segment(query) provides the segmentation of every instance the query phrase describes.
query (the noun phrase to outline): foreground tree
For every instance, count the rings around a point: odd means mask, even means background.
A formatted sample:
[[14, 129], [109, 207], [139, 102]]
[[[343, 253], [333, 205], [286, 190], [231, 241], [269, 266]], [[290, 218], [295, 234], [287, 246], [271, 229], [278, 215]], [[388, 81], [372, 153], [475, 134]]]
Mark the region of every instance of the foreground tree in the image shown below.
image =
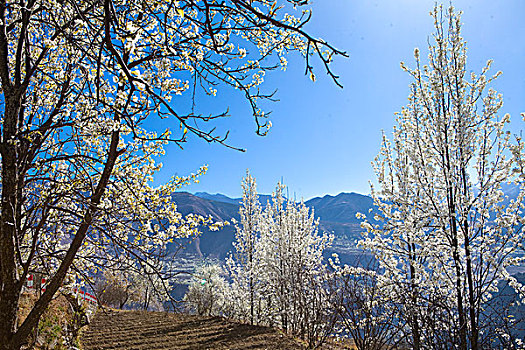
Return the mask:
[[[80, 277], [102, 268], [129, 266], [154, 268], [166, 245], [173, 238], [191, 234], [202, 220], [194, 217], [182, 218], [170, 200], [169, 194], [192, 179], [175, 179], [160, 188], [151, 188], [150, 179], [161, 166], [153, 160], [163, 153], [163, 145], [171, 141], [181, 146], [191, 134], [210, 142], [225, 143], [225, 135], [219, 135], [204, 123], [226, 114], [202, 116], [192, 107], [187, 110], [169, 102], [175, 97], [189, 91], [195, 102], [197, 88], [214, 95], [219, 84], [240, 90], [252, 107], [259, 134], [264, 135], [270, 125], [257, 103], [273, 96], [259, 89], [267, 70], [286, 65], [285, 53], [299, 50], [306, 58], [306, 70], [313, 75], [311, 57], [317, 55], [330, 76], [338, 82], [328, 67], [333, 55], [343, 54], [322, 40], [312, 37], [301, 29], [310, 18], [310, 11], [300, 11], [304, 0], [254, 1], [237, 0], [219, 1], [90, 0], [84, 1], [23, 0], [0, 2], [0, 42], [1, 126], [0, 298], [0, 349], [18, 349], [24, 343], [52, 298], [72, 270]], [[19, 328], [16, 323], [18, 299], [28, 271], [43, 271], [49, 276], [46, 290]], [[164, 119], [164, 124], [176, 128], [156, 130], [147, 127], [155, 116]], [[298, 18], [285, 13], [299, 8]]]
[[[451, 8], [446, 11], [437, 6], [432, 13], [435, 23], [435, 33], [429, 46], [428, 65], [421, 65], [419, 50], [415, 49], [416, 69], [401, 67], [413, 77], [408, 105], [398, 114], [392, 142], [384, 137], [381, 151], [374, 164], [379, 187], [372, 189], [372, 196], [381, 213], [382, 226], [375, 226], [364, 222], [369, 234], [360, 244], [374, 252], [386, 276], [395, 286], [392, 296], [405, 307], [398, 317], [405, 319], [410, 331], [408, 342], [413, 349], [432, 348], [482, 349], [500, 345], [489, 330], [496, 327], [495, 314], [488, 314], [492, 308], [488, 307], [497, 294], [500, 279], [509, 280], [517, 287], [508, 272], [509, 267], [518, 266], [523, 259], [515, 254], [523, 242], [522, 217], [523, 190], [514, 200], [506, 199], [502, 191], [503, 184], [514, 179], [514, 161], [511, 152], [518, 153], [518, 147], [510, 143], [510, 133], [504, 130], [510, 116], [500, 116], [498, 112], [503, 103], [501, 96], [488, 86], [500, 73], [492, 77], [487, 75], [492, 62], [488, 62], [479, 75], [466, 73], [466, 44], [461, 35], [460, 15]], [[515, 334], [504, 334], [504, 338], [515, 340]]]

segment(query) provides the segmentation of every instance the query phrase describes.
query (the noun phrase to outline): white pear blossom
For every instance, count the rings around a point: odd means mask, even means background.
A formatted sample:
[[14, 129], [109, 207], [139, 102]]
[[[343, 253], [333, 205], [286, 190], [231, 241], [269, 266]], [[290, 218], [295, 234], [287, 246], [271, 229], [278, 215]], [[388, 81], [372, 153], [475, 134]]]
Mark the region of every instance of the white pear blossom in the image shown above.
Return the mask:
[[[224, 1], [92, 0], [78, 1], [64, 0], [9, 0], [0, 4], [0, 109], [2, 113], [0, 145], [2, 180], [0, 235], [0, 349], [19, 349], [36, 326], [41, 315], [64, 282], [81, 277], [89, 282], [92, 273], [102, 268], [129, 268], [156, 270], [159, 276], [166, 273], [164, 264], [154, 267], [172, 239], [194, 235], [199, 224], [212, 222], [207, 218], [183, 218], [171, 200], [171, 194], [197, 177], [176, 178], [159, 187], [152, 186], [153, 175], [161, 169], [158, 159], [169, 142], [182, 147], [191, 137], [236, 148], [226, 143], [227, 132], [219, 135], [211, 122], [227, 115], [226, 111], [203, 115], [197, 102], [200, 91], [215, 93], [225, 87], [237, 88], [252, 109], [258, 134], [267, 133], [268, 115], [260, 112], [260, 102], [273, 98], [262, 85], [265, 72], [277, 68], [275, 62], [288, 53], [296, 50], [306, 58], [308, 47], [331, 51], [335, 56], [346, 54], [303, 30], [310, 17], [299, 5], [291, 14], [285, 13], [287, 0]], [[26, 276], [35, 270], [49, 276], [46, 290], [22, 325], [17, 323], [17, 306]], [[325, 57], [316, 51], [324, 70], [339, 84]], [[176, 102], [178, 95], [187, 95], [192, 102], [188, 108]]]
[[[508, 268], [522, 264], [523, 221], [522, 214], [525, 193], [522, 189], [514, 200], [506, 198], [501, 188], [509, 181], [520, 187], [514, 171], [516, 167], [515, 155], [520, 153], [506, 129], [510, 116], [498, 114], [503, 102], [501, 95], [488, 86], [500, 73], [489, 76], [490, 60], [479, 75], [468, 73], [466, 43], [461, 36], [460, 13], [436, 6], [432, 13], [436, 30], [428, 49], [428, 64], [424, 64], [418, 49], [414, 51], [416, 66], [413, 70], [402, 63], [400, 67], [412, 76], [408, 105], [396, 114], [396, 122], [391, 140], [384, 134], [380, 152], [373, 163], [379, 186], [372, 186], [372, 196], [379, 211], [380, 225], [364, 221], [362, 225], [368, 232], [359, 245], [373, 252], [392, 284], [390, 300], [396, 300], [402, 307], [399, 317], [407, 327], [407, 341], [412, 349], [470, 348], [475, 349], [511, 346], [512, 341], [507, 342], [494, 330], [509, 319], [504, 308], [496, 308], [498, 285], [506, 280], [519, 293], [523, 288], [508, 274]], [[506, 331], [517, 331], [509, 326]]]

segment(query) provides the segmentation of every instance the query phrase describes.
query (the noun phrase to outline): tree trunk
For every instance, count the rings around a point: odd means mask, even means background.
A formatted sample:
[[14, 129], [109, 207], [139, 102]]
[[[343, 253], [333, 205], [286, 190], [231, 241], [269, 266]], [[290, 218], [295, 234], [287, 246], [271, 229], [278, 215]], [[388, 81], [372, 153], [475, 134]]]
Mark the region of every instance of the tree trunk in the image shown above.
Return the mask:
[[249, 280], [250, 302], [250, 324], [254, 326], [254, 300], [253, 279], [253, 247], [250, 252], [249, 260], [250, 266], [248, 271], [250, 275]]
[[[452, 167], [450, 163], [449, 143], [448, 138], [447, 126], [444, 130], [444, 153], [442, 156], [445, 163], [444, 176], [446, 180], [447, 186], [448, 219], [450, 227], [450, 235], [453, 252], [452, 252], [456, 275], [456, 283], [457, 303], [459, 322], [458, 328], [459, 336], [459, 350], [467, 350], [468, 345], [467, 338], [467, 324], [463, 306], [463, 291], [461, 281], [461, 263], [459, 255], [458, 229], [456, 220], [457, 204], [450, 177], [452, 172]], [[447, 105], [444, 99], [444, 95], [442, 98], [441, 107], [445, 116], [449, 113], [445, 110]]]
[[479, 334], [476, 314], [474, 293], [473, 272], [471, 258], [471, 254], [469, 244], [469, 240], [467, 235], [465, 235], [465, 241], [466, 265], [466, 271], [467, 279], [469, 290], [468, 289], [469, 311], [471, 331], [471, 350], [477, 350], [479, 346], [478, 343]]
[[[413, 350], [420, 350], [421, 346], [421, 340], [420, 327], [417, 312], [417, 308], [411, 316], [411, 324], [413, 340]], [[414, 309], [416, 306], [418, 301], [418, 297], [416, 289], [415, 278], [415, 273], [416, 274], [414, 266], [413, 259], [414, 259], [412, 255], [416, 253], [413, 251], [414, 246], [409, 244], [410, 260], [410, 275], [412, 294], [412, 302]]]
[[15, 213], [17, 197], [17, 185], [18, 181], [16, 139], [18, 113], [20, 109], [20, 100], [11, 94], [5, 93], [5, 110], [3, 124], [3, 132], [0, 150], [2, 158], [2, 194], [0, 232], [0, 343], [0, 349], [14, 349], [12, 342], [16, 327], [17, 314], [21, 285], [18, 280], [15, 258], [15, 243], [17, 231]]
[[[463, 219], [464, 240], [464, 244], [466, 259], [466, 271], [468, 287], [469, 313], [470, 318], [471, 334], [471, 350], [477, 350], [479, 346], [478, 343], [479, 333], [476, 314], [474, 290], [473, 271], [472, 266], [469, 233], [469, 226], [468, 222], [466, 218]], [[462, 167], [462, 174], [463, 190], [465, 197], [468, 193], [467, 188], [468, 181], [467, 183], [466, 167]]]
[[[0, 350], [9, 349], [19, 349], [25, 342], [29, 335], [36, 326], [42, 314], [47, 308], [53, 297], [60, 287], [87, 233], [98, 205], [108, 183], [116, 161], [120, 153], [117, 149], [119, 140], [119, 132], [117, 131], [112, 134], [108, 155], [102, 175], [93, 194], [89, 205], [65, 256], [53, 277], [49, 281], [45, 291], [37, 301], [29, 314], [17, 331], [16, 326], [16, 319], [20, 292], [22, 284], [17, 281], [14, 251], [15, 247], [14, 238], [16, 231], [14, 225], [13, 211], [8, 209], [17, 206], [11, 206], [12, 201], [16, 201], [16, 191], [8, 191], [14, 186], [16, 190], [16, 151], [6, 153], [6, 142], [2, 143], [2, 183], [3, 187], [2, 196], [2, 221], [0, 225], [0, 267], [1, 277], [0, 320]], [[4, 127], [4, 135], [5, 135], [9, 117], [7, 112]], [[13, 155], [15, 159], [7, 158], [3, 154]], [[6, 113], [9, 109], [6, 100]]]
[[467, 324], [466, 319], [464, 314], [463, 303], [462, 289], [461, 280], [461, 271], [460, 266], [459, 255], [457, 251], [458, 247], [457, 236], [453, 236], [453, 246], [454, 250], [453, 257], [455, 266], [456, 276], [456, 283], [457, 303], [459, 322], [459, 333], [460, 341], [459, 348], [462, 350], [467, 350]]

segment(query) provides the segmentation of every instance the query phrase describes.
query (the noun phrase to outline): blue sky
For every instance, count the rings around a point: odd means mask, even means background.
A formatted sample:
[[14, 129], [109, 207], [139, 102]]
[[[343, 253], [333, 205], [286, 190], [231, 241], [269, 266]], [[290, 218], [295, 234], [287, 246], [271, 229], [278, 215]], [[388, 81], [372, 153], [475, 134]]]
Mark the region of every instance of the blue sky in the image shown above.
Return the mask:
[[[391, 132], [394, 121], [394, 113], [406, 104], [410, 79], [399, 67], [400, 60], [413, 67], [413, 49], [419, 46], [425, 58], [427, 39], [433, 31], [433, 22], [429, 14], [435, 1], [423, 0], [313, 0], [313, 17], [307, 28], [311, 34], [323, 38], [349, 54], [349, 59], [338, 58], [333, 65], [334, 71], [340, 76], [344, 88], [340, 89], [325, 76], [319, 64], [315, 65], [317, 80], [314, 84], [304, 73], [304, 61], [297, 55], [290, 56], [288, 70], [268, 73], [265, 78], [266, 90], [278, 89], [277, 96], [280, 101], [269, 105], [273, 127], [266, 137], [255, 135], [255, 126], [249, 106], [240, 94], [220, 89], [215, 100], [200, 98], [196, 101], [201, 111], [218, 113], [229, 107], [231, 117], [217, 124], [220, 130], [230, 129], [230, 144], [247, 149], [243, 153], [196, 139], [190, 140], [182, 151], [172, 144], [166, 148], [166, 155], [161, 160], [165, 166], [155, 179], [155, 183], [162, 183], [174, 175], [185, 175], [196, 171], [202, 164], [208, 164], [209, 170], [199, 183], [184, 188], [191, 192], [204, 191], [238, 197], [241, 193], [240, 182], [247, 168], [257, 178], [259, 193], [270, 193], [281, 178], [297, 198], [309, 198], [343, 192], [369, 193], [369, 181], [374, 179], [371, 162], [379, 150], [381, 131]], [[463, 36], [468, 42], [468, 68], [477, 72], [489, 58], [494, 59], [493, 72], [500, 70], [504, 73], [492, 86], [504, 96], [504, 106], [502, 112], [511, 114], [513, 131], [518, 132], [525, 128], [519, 114], [525, 110], [525, 1], [521, 0], [460, 0], [452, 2], [456, 8], [463, 11]]]

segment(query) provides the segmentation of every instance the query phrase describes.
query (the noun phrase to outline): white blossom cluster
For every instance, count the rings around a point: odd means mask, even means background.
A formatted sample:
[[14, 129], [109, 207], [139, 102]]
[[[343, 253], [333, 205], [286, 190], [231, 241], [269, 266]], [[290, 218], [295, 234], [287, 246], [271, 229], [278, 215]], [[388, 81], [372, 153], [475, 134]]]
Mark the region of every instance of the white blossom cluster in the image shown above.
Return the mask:
[[[162, 275], [168, 270], [161, 258], [171, 240], [192, 235], [200, 224], [212, 224], [210, 219], [192, 215], [183, 218], [171, 200], [171, 194], [196, 177], [176, 178], [157, 188], [152, 186], [153, 175], [162, 167], [158, 160], [168, 142], [183, 146], [191, 136], [235, 148], [226, 142], [228, 132], [215, 130], [212, 120], [227, 116], [227, 112], [201, 115], [197, 98], [203, 94], [219, 95], [222, 89], [236, 88], [252, 108], [258, 134], [265, 134], [271, 125], [258, 105], [264, 100], [272, 100], [273, 93], [265, 93], [262, 86], [266, 72], [285, 65], [284, 55], [296, 51], [304, 55], [308, 72], [312, 72], [310, 58], [316, 54], [328, 74], [338, 83], [323, 52], [327, 51], [333, 55], [346, 55], [323, 40], [312, 37], [303, 29], [311, 14], [302, 10], [308, 2], [293, 0], [180, 0], [176, 1], [152, 0], [9, 0], [0, 5], [0, 108], [3, 115], [0, 121], [1, 186], [0, 257], [0, 313], [4, 318], [0, 328], [0, 344], [19, 349], [37, 325], [40, 317], [60, 287], [81, 277], [85, 282], [102, 269], [129, 269]], [[31, 272], [41, 272], [49, 276], [46, 290], [22, 325], [17, 325], [17, 307], [25, 278]]]
[[[480, 74], [468, 73], [466, 44], [460, 34], [461, 26], [460, 15], [451, 8], [445, 11], [437, 5], [432, 13], [436, 30], [429, 46], [428, 64], [424, 64], [417, 48], [414, 53], [417, 68], [409, 69], [402, 62], [401, 67], [413, 77], [408, 103], [395, 118], [397, 122], [391, 140], [384, 134], [381, 150], [373, 163], [379, 186], [372, 188], [372, 196], [379, 211], [379, 225], [364, 220], [362, 226], [366, 231], [359, 245], [372, 252], [379, 262], [382, 275], [390, 283], [382, 285], [383, 292], [389, 292], [388, 300], [400, 306], [398, 318], [405, 328], [407, 342], [413, 349], [488, 348], [515, 348], [517, 332], [510, 305], [495, 307], [502, 301], [498, 292], [505, 280], [520, 294], [524, 288], [509, 275], [509, 269], [523, 263], [523, 206], [525, 193], [519, 173], [519, 157], [522, 153], [522, 143], [513, 141], [506, 127], [510, 117], [498, 114], [504, 100], [489, 85], [501, 72], [487, 76], [492, 61], [488, 61]], [[515, 199], [508, 199], [501, 188], [508, 183], [521, 189]]]
[[202, 304], [211, 304], [212, 301], [202, 302], [193, 296], [214, 296], [215, 313], [254, 324], [280, 327], [286, 332], [301, 336], [314, 344], [327, 326], [325, 317], [329, 312], [327, 281], [328, 277], [327, 267], [323, 261], [323, 251], [331, 245], [334, 236], [319, 234], [318, 229], [318, 222], [303, 202], [298, 203], [285, 199], [283, 192], [286, 186], [279, 184], [272, 196], [272, 200], [262, 209], [257, 193], [255, 180], [248, 172], [242, 184], [243, 198], [240, 210], [240, 222], [236, 229], [234, 252], [226, 261], [225, 273], [230, 280], [229, 284], [216, 276], [212, 279], [215, 292], [209, 291], [210, 285], [199, 285], [200, 276], [193, 283], [185, 299], [198, 311]]

